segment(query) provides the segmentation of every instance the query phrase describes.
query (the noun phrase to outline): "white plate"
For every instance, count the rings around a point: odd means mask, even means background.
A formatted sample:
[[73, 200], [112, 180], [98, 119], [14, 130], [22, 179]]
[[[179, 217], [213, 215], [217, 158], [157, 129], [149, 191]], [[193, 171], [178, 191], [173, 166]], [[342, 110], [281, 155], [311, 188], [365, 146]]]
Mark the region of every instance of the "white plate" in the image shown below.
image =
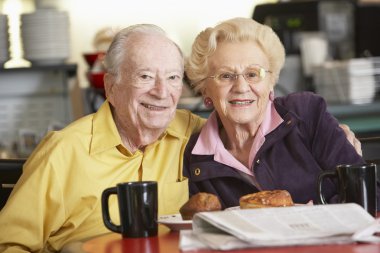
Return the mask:
[[224, 209], [225, 211], [234, 210], [239, 210], [240, 208], [240, 206], [235, 206], [231, 207]]
[[179, 231], [177, 230], [182, 230], [191, 229], [192, 227], [192, 220], [183, 220], [180, 214], [176, 214], [172, 215], [167, 215], [159, 216], [158, 221], [158, 223], [162, 224], [168, 227], [172, 230]]
[[[240, 206], [234, 206], [232, 207], [231, 207], [224, 209], [225, 211], [236, 210], [240, 210]], [[310, 205], [313, 205], [311, 204], [303, 204], [295, 203], [294, 206]]]

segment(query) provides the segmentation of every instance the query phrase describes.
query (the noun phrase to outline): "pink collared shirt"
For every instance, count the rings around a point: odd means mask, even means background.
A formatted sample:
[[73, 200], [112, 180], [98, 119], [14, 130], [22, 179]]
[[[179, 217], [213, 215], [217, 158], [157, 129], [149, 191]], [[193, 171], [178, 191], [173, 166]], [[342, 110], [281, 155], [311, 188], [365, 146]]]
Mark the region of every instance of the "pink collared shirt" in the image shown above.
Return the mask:
[[[214, 159], [215, 161], [229, 166], [247, 174], [253, 176], [252, 171], [235, 158], [231, 153], [226, 150], [219, 135], [216, 111], [214, 111], [210, 116], [204, 127], [202, 129], [199, 137], [192, 151], [192, 154], [203, 155], [214, 155]], [[249, 164], [252, 166], [255, 157], [258, 151], [265, 141], [265, 136], [279, 126], [284, 121], [277, 112], [272, 101], [269, 101], [267, 107], [264, 117], [264, 119], [257, 132], [252, 146], [250, 151], [249, 160]]]

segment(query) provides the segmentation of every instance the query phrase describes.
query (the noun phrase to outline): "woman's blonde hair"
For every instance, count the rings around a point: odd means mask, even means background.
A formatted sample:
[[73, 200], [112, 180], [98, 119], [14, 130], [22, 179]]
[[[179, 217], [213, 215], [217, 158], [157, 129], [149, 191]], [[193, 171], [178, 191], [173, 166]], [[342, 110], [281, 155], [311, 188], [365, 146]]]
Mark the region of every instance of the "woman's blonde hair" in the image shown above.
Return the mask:
[[224, 21], [214, 27], [210, 27], [201, 32], [196, 38], [192, 46], [192, 50], [190, 55], [186, 62], [185, 68], [186, 74], [195, 91], [203, 93], [204, 89], [204, 81], [200, 81], [208, 76], [208, 59], [215, 51], [219, 43], [225, 41], [233, 42], [248, 41], [256, 42], [262, 49], [268, 58], [269, 59], [270, 69], [274, 78], [274, 83], [278, 82], [279, 73], [283, 66], [285, 59], [285, 51], [283, 45], [277, 36], [270, 27], [261, 24], [249, 18], [236, 18]]

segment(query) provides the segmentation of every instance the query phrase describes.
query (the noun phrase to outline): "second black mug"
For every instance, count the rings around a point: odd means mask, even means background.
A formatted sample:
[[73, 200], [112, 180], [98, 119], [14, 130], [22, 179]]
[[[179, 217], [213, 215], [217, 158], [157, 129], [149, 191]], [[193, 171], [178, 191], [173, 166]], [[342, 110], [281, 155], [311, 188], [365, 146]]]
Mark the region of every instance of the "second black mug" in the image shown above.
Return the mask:
[[376, 164], [359, 164], [357, 165], [338, 165], [336, 170], [322, 172], [319, 176], [318, 181], [318, 195], [322, 204], [327, 204], [323, 192], [323, 180], [328, 177], [338, 178], [338, 187], [339, 203], [356, 203], [360, 205], [369, 213], [376, 218], [377, 206], [376, 190], [377, 188], [377, 179]]

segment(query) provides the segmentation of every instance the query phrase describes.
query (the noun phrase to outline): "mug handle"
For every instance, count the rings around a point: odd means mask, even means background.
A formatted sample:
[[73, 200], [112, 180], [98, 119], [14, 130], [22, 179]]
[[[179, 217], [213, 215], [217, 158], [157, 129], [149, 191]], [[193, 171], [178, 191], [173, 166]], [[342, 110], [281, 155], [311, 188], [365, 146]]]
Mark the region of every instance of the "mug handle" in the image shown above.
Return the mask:
[[115, 225], [112, 221], [110, 217], [109, 208], [109, 197], [113, 194], [117, 195], [117, 188], [115, 187], [111, 187], [113, 188], [108, 188], [103, 191], [102, 194], [101, 198], [102, 212], [102, 216], [104, 224], [108, 229], [112, 231], [117, 233], [121, 233], [121, 225]]
[[324, 204], [328, 204], [327, 201], [326, 201], [322, 191], [322, 183], [325, 177], [332, 177], [336, 176], [337, 173], [335, 169], [334, 171], [325, 171], [321, 172], [321, 173], [318, 178], [317, 188], [318, 192], [318, 196], [319, 196], [320, 203]]

